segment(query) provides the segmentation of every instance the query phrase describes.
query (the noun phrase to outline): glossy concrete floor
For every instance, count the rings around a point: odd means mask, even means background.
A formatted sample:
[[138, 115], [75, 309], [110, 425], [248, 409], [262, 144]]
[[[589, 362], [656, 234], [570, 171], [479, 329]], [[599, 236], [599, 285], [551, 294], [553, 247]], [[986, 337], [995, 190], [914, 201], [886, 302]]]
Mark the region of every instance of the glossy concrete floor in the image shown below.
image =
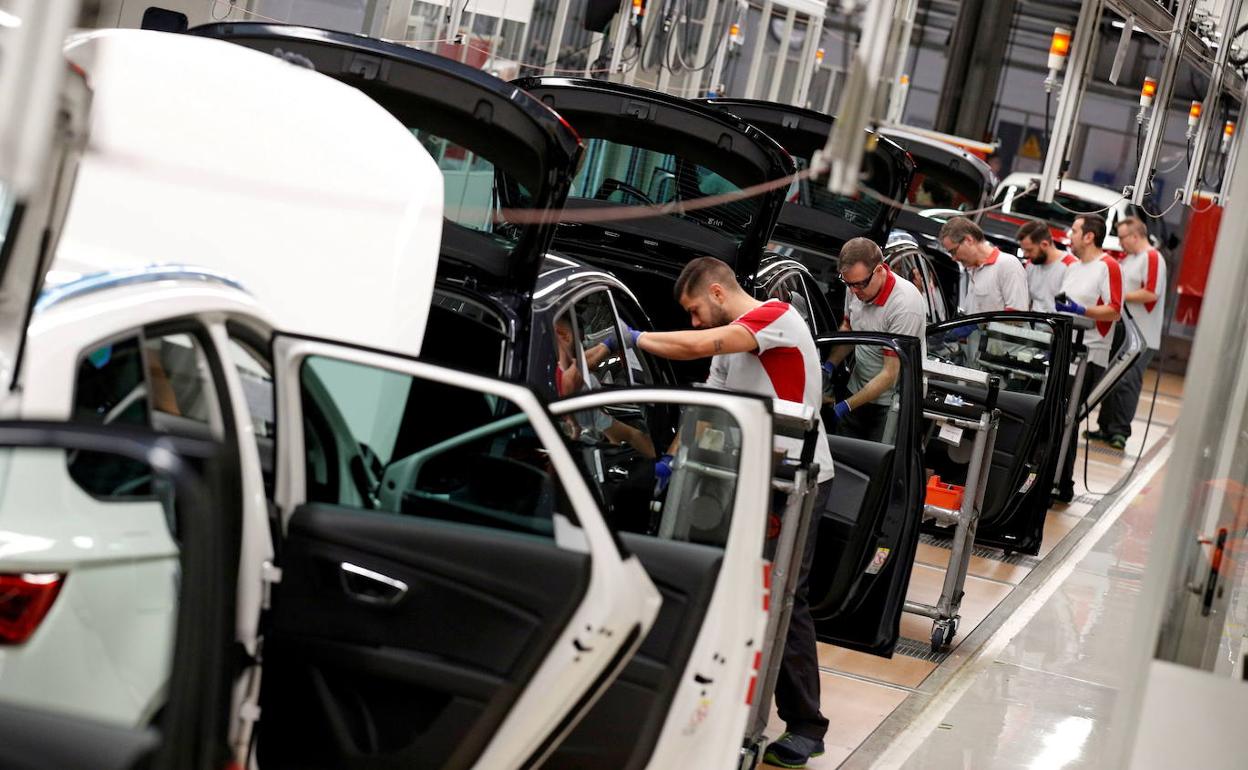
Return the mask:
[[[1041, 609], [904, 762], [907, 768], [1094, 767], [1118, 679], [1114, 664], [1140, 582], [1159, 491], [1160, 476], [1150, 482]], [[1141, 446], [1146, 449], [1141, 469], [1169, 440], [1182, 403], [1182, 378], [1163, 375], [1150, 430], [1144, 436], [1155, 377], [1150, 371], [1126, 453], [1079, 442], [1075, 502], [1049, 510], [1040, 557], [1003, 558], [1002, 552], [985, 550], [971, 559], [959, 633], [947, 655], [933, 656], [927, 652], [929, 619], [905, 614], [901, 620], [902, 652], [889, 660], [820, 644], [823, 712], [831, 720], [825, 755], [809, 763], [811, 769], [871, 766], [892, 742], [976, 650], [965, 641], [1013, 593], [1031, 590], [1017, 587], [1056, 548], [1064, 555], [1092, 524], [1084, 521], [1109, 490], [1129, 473]], [[908, 598], [931, 603], [937, 596], [951, 552], [937, 540], [921, 542]], [[774, 714], [768, 734], [777, 735], [784, 729]], [[989, 624], [1000, 626], [1006, 607]]]

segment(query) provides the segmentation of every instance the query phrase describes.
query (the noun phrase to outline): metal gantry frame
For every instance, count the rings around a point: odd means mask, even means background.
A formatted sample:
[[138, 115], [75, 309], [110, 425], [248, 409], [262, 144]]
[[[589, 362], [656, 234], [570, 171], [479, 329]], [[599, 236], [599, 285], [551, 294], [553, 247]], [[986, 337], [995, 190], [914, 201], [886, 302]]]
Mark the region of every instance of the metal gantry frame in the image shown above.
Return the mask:
[[[1165, 51], [1162, 71], [1158, 81], [1157, 91], [1149, 120], [1130, 198], [1135, 205], [1143, 205], [1150, 190], [1156, 164], [1165, 135], [1165, 128], [1170, 109], [1170, 102], [1179, 65], [1185, 54], [1189, 23], [1196, 0], [1181, 0], [1169, 37], [1169, 45]], [[1180, 190], [1176, 190], [1176, 194], [1191, 194]]]
[[1222, 93], [1223, 80], [1235, 29], [1239, 19], [1243, 0], [1228, 0], [1224, 6], [1220, 24], [1222, 39], [1209, 80], [1202, 113], [1196, 131], [1191, 154], [1191, 161], [1183, 187], [1186, 200], [1190, 201], [1199, 191], [1210, 138], [1217, 114], [1216, 105]]
[[1073, 37], [1070, 56], [1066, 68], [1042, 173], [1037, 197], [1041, 202], [1052, 203], [1059, 185], [1060, 177], [1064, 172], [1067, 150], [1076, 124], [1084, 93], [1095, 55], [1100, 20], [1104, 7], [1104, 0], [1084, 0]]

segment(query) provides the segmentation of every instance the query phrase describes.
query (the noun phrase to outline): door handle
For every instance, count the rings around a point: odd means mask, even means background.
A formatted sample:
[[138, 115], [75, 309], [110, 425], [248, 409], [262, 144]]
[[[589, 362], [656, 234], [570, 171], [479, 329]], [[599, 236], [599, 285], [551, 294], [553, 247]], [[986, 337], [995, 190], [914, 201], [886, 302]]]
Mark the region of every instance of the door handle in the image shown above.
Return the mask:
[[362, 603], [374, 606], [392, 606], [399, 602], [408, 592], [408, 585], [404, 582], [348, 562], [340, 562], [339, 575], [343, 590], [351, 598]]

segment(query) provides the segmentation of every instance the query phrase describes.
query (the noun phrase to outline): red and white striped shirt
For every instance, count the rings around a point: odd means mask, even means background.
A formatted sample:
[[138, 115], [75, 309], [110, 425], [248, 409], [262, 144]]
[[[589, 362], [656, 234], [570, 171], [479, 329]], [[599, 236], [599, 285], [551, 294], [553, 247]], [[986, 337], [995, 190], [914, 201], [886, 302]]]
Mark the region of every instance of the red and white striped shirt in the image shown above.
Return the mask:
[[[1121, 312], [1123, 299], [1123, 283], [1121, 267], [1117, 261], [1103, 253], [1100, 258], [1087, 262], [1080, 260], [1069, 266], [1063, 279], [1062, 290], [1068, 298], [1087, 308], [1106, 304]], [[1089, 361], [1100, 366], [1108, 366], [1116, 321], [1096, 321], [1095, 328], [1085, 333], [1085, 343], [1089, 352]]]
[[1155, 350], [1160, 348], [1162, 327], [1164, 318], [1164, 299], [1167, 288], [1167, 269], [1165, 261], [1156, 250], [1150, 249], [1145, 252], [1127, 255], [1121, 262], [1124, 287], [1124, 294], [1143, 288], [1157, 295], [1159, 299], [1150, 303], [1128, 303], [1133, 318], [1139, 327], [1149, 348]]
[[[772, 299], [732, 321], [752, 332], [758, 346], [756, 351], [717, 355], [712, 359], [707, 385], [715, 388], [745, 392], [801, 403], [812, 407], [818, 415], [822, 405], [822, 375], [820, 357], [808, 325], [798, 312], [788, 304]], [[834, 475], [833, 461], [822, 422], [815, 457], [820, 467], [819, 482], [830, 480]], [[792, 455], [800, 454], [800, 440], [777, 438], [776, 445]]]

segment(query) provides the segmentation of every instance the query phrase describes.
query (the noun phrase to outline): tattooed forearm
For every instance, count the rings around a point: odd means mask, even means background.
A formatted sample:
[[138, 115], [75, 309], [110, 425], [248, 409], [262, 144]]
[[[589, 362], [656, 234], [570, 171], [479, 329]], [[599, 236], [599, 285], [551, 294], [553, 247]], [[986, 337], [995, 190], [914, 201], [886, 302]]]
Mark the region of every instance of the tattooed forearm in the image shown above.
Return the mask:
[[716, 339], [714, 342], [714, 348], [715, 354], [720, 354], [723, 349], [723, 343], [722, 339]]

